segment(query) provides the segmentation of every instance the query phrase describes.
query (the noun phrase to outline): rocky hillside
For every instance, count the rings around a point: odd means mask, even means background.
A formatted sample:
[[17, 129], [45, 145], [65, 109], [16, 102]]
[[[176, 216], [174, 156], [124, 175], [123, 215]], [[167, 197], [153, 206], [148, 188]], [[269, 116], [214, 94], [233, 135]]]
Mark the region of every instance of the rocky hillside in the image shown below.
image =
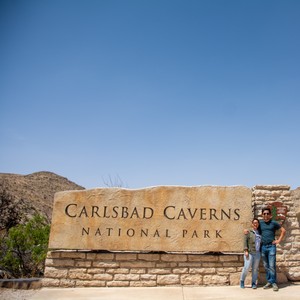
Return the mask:
[[51, 218], [54, 196], [55, 192], [70, 190], [81, 190], [85, 188], [76, 184], [63, 177], [51, 172], [37, 172], [27, 175], [20, 175], [16, 174], [0, 173], [0, 189], [4, 190], [12, 199], [14, 201], [19, 201], [22, 199], [25, 204], [25, 215], [32, 215], [36, 210], [37, 211], [45, 216], [50, 222]]

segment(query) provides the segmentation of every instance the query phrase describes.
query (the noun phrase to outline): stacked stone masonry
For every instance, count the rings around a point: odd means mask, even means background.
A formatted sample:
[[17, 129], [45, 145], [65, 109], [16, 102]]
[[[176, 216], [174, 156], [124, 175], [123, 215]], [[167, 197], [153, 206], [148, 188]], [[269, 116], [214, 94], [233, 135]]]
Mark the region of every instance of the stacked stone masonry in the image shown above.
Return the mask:
[[43, 286], [76, 287], [94, 286], [103, 287], [144, 287], [186, 285], [229, 285], [230, 283], [239, 279], [235, 277], [241, 270], [243, 264], [241, 255], [216, 255], [182, 254], [162, 254], [158, 253], [150, 254], [128, 253], [104, 253], [82, 252], [60, 252], [49, 252], [47, 260], [46, 277], [43, 281]]
[[[164, 286], [235, 285], [239, 283], [240, 274], [243, 266], [242, 248], [241, 253], [229, 254], [216, 253], [210, 254], [147, 253], [106, 252], [86, 251], [49, 251], [46, 262], [45, 276], [43, 280], [43, 286], [48, 287], [147, 287]], [[300, 235], [299, 222], [296, 215], [294, 199], [289, 186], [281, 185], [279, 186], [254, 186], [253, 191], [252, 204], [254, 217], [260, 216], [262, 207], [278, 200], [288, 207], [287, 219], [283, 222], [288, 234], [277, 250], [277, 275], [279, 283], [290, 281], [300, 281]], [[265, 283], [265, 275], [261, 264], [259, 279], [260, 284]], [[247, 280], [246, 284], [250, 284], [251, 275], [247, 275]]]

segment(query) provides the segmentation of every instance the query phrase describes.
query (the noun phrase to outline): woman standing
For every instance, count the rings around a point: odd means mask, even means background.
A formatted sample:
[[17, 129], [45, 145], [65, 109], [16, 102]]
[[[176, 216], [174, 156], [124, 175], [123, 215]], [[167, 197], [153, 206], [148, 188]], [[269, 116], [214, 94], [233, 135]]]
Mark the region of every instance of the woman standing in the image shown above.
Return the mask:
[[257, 218], [254, 218], [252, 222], [252, 229], [249, 229], [249, 233], [245, 235], [244, 240], [244, 266], [241, 274], [240, 281], [240, 287], [245, 288], [244, 282], [250, 268], [252, 266], [252, 288], [255, 289], [257, 288], [257, 284], [258, 270], [261, 254], [260, 250], [261, 246], [261, 237], [259, 221]]

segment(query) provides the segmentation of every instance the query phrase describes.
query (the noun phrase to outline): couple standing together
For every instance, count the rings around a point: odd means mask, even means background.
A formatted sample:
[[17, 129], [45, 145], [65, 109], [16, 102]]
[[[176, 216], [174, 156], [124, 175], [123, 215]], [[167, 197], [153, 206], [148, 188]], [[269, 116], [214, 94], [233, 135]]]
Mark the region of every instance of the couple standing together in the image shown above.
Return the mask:
[[[263, 208], [262, 213], [263, 220], [253, 219], [252, 224], [252, 229], [246, 230], [244, 231], [245, 235], [244, 242], [244, 265], [240, 279], [240, 287], [244, 289], [245, 285], [244, 282], [250, 268], [252, 266], [252, 288], [257, 289], [257, 281], [260, 258], [261, 256], [266, 273], [267, 284], [262, 288], [267, 289], [272, 287], [274, 291], [278, 291], [278, 288], [276, 280], [276, 245], [280, 243], [285, 235], [286, 231], [281, 225], [272, 219], [271, 210], [270, 208]], [[276, 241], [275, 237], [275, 232], [280, 229], [280, 236]]]

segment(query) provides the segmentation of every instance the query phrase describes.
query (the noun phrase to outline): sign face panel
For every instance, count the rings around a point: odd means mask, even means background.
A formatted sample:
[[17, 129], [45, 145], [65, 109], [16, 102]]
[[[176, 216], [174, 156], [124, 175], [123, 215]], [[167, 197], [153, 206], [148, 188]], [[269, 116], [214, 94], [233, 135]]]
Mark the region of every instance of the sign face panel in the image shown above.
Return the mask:
[[281, 202], [273, 202], [267, 207], [271, 209], [272, 219], [276, 221], [281, 225], [283, 224], [286, 218], [287, 212], [288, 211], [287, 206], [283, 205], [283, 203]]
[[243, 247], [243, 229], [249, 227], [252, 220], [251, 189], [240, 186], [229, 187], [207, 186], [192, 187], [161, 186], [135, 190], [115, 188], [103, 188], [79, 191], [58, 192], [55, 197], [49, 244], [50, 249], [104, 250], [113, 251], [155, 251], [178, 252], [241, 252]]

